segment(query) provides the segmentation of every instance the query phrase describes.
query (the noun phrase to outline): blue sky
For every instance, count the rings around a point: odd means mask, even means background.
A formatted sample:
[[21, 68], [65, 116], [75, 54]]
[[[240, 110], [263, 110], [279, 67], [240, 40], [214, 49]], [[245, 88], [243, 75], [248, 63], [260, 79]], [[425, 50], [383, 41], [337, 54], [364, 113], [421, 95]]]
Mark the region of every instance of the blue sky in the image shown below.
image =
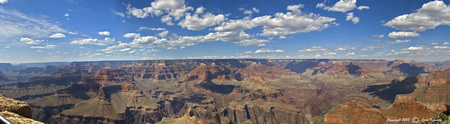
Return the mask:
[[175, 0], [125, 0], [119, 1], [99, 0], [0, 0], [0, 62], [18, 63], [31, 62], [118, 60], [167, 59], [248, 58], [293, 59], [329, 58], [334, 59], [385, 59], [389, 60], [400, 59], [411, 61], [437, 61], [450, 60], [450, 11], [449, 0], [440, 1], [410, 0], [299, 0]]

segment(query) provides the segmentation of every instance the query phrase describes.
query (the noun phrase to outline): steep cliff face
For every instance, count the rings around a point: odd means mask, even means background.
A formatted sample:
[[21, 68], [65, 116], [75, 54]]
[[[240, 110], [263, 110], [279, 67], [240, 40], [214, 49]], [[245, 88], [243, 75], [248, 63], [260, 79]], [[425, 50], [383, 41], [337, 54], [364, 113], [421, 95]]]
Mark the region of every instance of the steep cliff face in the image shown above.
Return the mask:
[[[390, 108], [386, 109], [380, 109], [374, 108], [369, 105], [365, 103], [361, 102], [351, 101], [353, 102], [347, 102], [340, 105], [335, 108], [330, 110], [325, 116], [324, 121], [325, 124], [358, 124], [363, 123], [368, 124], [393, 123], [410, 123], [414, 122], [417, 117], [419, 123], [424, 118], [429, 119], [427, 118], [432, 118], [436, 115], [425, 106], [419, 103], [413, 102], [395, 102]], [[406, 118], [410, 120], [403, 120], [401, 119]], [[399, 119], [401, 121], [395, 121]]]
[[101, 85], [100, 87], [103, 87], [110, 84], [119, 83], [130, 83], [133, 79], [133, 77], [123, 70], [121, 69], [115, 69], [109, 66], [98, 70], [95, 72], [95, 76], [91, 79], [93, 80], [97, 83]]
[[373, 108], [369, 105], [365, 103], [358, 102], [352, 101], [353, 102], [349, 102], [343, 103], [335, 108], [330, 110], [325, 116], [324, 121], [325, 124], [350, 124], [367, 123], [377, 124], [384, 123], [386, 119], [384, 114], [379, 110], [375, 108]]
[[419, 83], [423, 84], [424, 85], [436, 86], [441, 85], [445, 83], [446, 83], [446, 81], [450, 80], [450, 72], [449, 72], [438, 70], [438, 71], [430, 73], [431, 74], [423, 74], [419, 76]]
[[12, 99], [3, 97], [4, 96], [0, 95], [0, 114], [2, 115], [12, 122], [18, 124], [43, 124], [42, 122], [36, 121], [31, 119], [32, 115], [32, 112], [30, 106], [25, 102]]
[[[98, 70], [92, 70], [96, 71], [94, 76], [92, 78], [85, 80], [86, 82], [81, 84], [73, 85], [76, 86], [88, 88], [84, 90], [85, 96], [88, 97], [80, 101], [74, 101], [70, 109], [62, 109], [60, 115], [52, 117], [47, 121], [58, 123], [88, 123], [92, 122], [113, 123], [124, 123], [126, 122], [123, 117], [123, 111], [121, 115], [120, 109], [125, 109], [116, 107], [119, 106], [126, 106], [126, 102], [120, 100], [120, 97], [118, 100], [121, 102], [116, 102], [115, 95], [118, 94], [125, 94], [130, 96], [130, 97], [138, 95], [142, 92], [136, 91], [137, 87], [133, 83], [133, 77], [132, 77], [122, 69], [115, 69], [109, 66]], [[93, 95], [86, 95], [91, 94]]]
[[306, 118], [304, 114], [300, 111], [291, 108], [278, 106], [268, 106], [264, 105], [252, 104], [241, 105], [229, 104], [231, 105], [227, 108], [221, 113], [219, 115], [222, 124], [223, 123], [269, 123], [267, 124], [283, 123], [300, 124], [309, 122]]
[[237, 76], [243, 78], [256, 77], [260, 77], [268, 79], [279, 79], [279, 77], [284, 76], [297, 76], [297, 74], [281, 67], [277, 66], [267, 66], [262, 64], [252, 63], [252, 64], [242, 69], [239, 69], [236, 73]]
[[203, 80], [209, 80], [207, 81], [214, 79], [225, 80], [229, 80], [235, 78], [231, 75], [231, 71], [228, 69], [221, 66], [217, 66], [213, 65], [209, 66], [204, 64], [201, 64], [187, 74], [186, 82], [187, 81], [198, 80], [202, 81]]
[[448, 111], [448, 108], [447, 108], [450, 104], [450, 80], [447, 80], [446, 83], [439, 85], [430, 86], [426, 86], [420, 87], [415, 90], [412, 93], [403, 95], [398, 95], [396, 98], [397, 101], [413, 101], [421, 103], [425, 105], [430, 109], [436, 111]]
[[[356, 102], [356, 101], [344, 103], [329, 110], [324, 119], [324, 123], [334, 124], [345, 123], [403, 123], [424, 122], [433, 120], [440, 121], [445, 121], [437, 115], [443, 112], [448, 112], [448, 107], [450, 103], [449, 99], [450, 93], [450, 83], [448, 72], [437, 71], [429, 74], [423, 74], [418, 77], [400, 78], [400, 80], [393, 80], [390, 84], [370, 86], [362, 92], [371, 92], [371, 94], [383, 99], [395, 101], [394, 103], [385, 109], [374, 108], [370, 105], [363, 102]], [[445, 115], [444, 119], [448, 117]], [[401, 65], [406, 63], [402, 63]]]
[[[311, 68], [312, 72], [313, 71], [312, 75], [320, 74], [324, 74], [335, 75], [335, 74], [339, 75], [343, 75], [350, 74], [349, 71], [349, 69], [354, 69], [352, 68], [357, 67], [358, 69], [351, 71], [357, 73], [357, 71], [359, 71], [359, 66], [356, 66], [350, 63], [349, 65], [346, 65], [340, 62], [337, 62], [333, 61], [331, 62], [327, 62], [329, 63], [323, 62], [319, 63], [316, 67]], [[351, 68], [348, 68], [349, 67]]]

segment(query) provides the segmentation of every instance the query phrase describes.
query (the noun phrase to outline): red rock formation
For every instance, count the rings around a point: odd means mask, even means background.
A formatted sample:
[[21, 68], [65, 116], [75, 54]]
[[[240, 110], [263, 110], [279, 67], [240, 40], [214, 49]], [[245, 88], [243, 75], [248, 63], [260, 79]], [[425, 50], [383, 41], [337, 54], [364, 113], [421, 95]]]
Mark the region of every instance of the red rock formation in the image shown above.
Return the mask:
[[[89, 67], [90, 73], [81, 75], [79, 80], [72, 81], [69, 88], [57, 89], [51, 92], [44, 92], [52, 97], [43, 95], [32, 97], [30, 101], [34, 99], [47, 98], [43, 100], [35, 100], [40, 102], [35, 104], [40, 107], [39, 115], [48, 115], [39, 118], [48, 123], [157, 123], [163, 118], [179, 118], [186, 114], [189, 120], [194, 116], [202, 120], [218, 120], [222, 123], [310, 123], [333, 106], [346, 101], [355, 100], [365, 101], [371, 104], [355, 103], [345, 103], [341, 106], [343, 110], [336, 108], [326, 115], [325, 121], [332, 123], [386, 123], [385, 119], [389, 117], [406, 116], [404, 109], [417, 109], [410, 112], [423, 113], [427, 114], [428, 110], [440, 110], [449, 102], [443, 101], [427, 105], [415, 97], [423, 97], [419, 95], [413, 96], [397, 97], [398, 101], [390, 110], [379, 110], [371, 107], [371, 105], [378, 105], [383, 99], [360, 92], [369, 86], [377, 84], [382, 85], [389, 82], [392, 77], [385, 76], [390, 73], [388, 67], [389, 62], [382, 60], [268, 60], [251, 59], [245, 60], [156, 60], [139, 62], [114, 69], [109, 67], [103, 68], [94, 64], [77, 65], [77, 68]], [[433, 95], [447, 89], [433, 88], [427, 88], [436, 91], [421, 90], [425, 93], [430, 93], [426, 97], [446, 100], [445, 94]], [[54, 100], [58, 97], [62, 97], [53, 107], [41, 103]], [[139, 80], [133, 81], [133, 77], [153, 78], [149, 80]], [[305, 75], [313, 72], [320, 75]], [[40, 77], [32, 80], [44, 79], [47, 77]], [[56, 75], [63, 79], [67, 79], [62, 75]], [[192, 122], [206, 122], [204, 121], [188, 121]], [[39, 83], [54, 80], [46, 80]], [[189, 112], [188, 108], [193, 108]]]
[[185, 81], [200, 80], [208, 80], [215, 79], [228, 80], [233, 78], [230, 74], [230, 73], [226, 68], [219, 66], [210, 66], [203, 64], [199, 65], [201, 66], [197, 66], [194, 70], [190, 71], [187, 75], [187, 80]]
[[[390, 108], [386, 109], [380, 109], [374, 108], [369, 105], [365, 103], [353, 101], [349, 102], [343, 103], [338, 107], [331, 110], [325, 115], [324, 122], [326, 124], [358, 124], [362, 123], [367, 124], [377, 124], [390, 122], [393, 123], [409, 123], [414, 122], [411, 120], [414, 116], [420, 119], [425, 118], [434, 118], [434, 113], [425, 106], [419, 103], [413, 102], [395, 102]], [[401, 120], [405, 118], [409, 120]], [[395, 121], [399, 119], [401, 121]]]
[[342, 65], [343, 64], [347, 65], [351, 63], [360, 67], [361, 67], [363, 73], [378, 72], [385, 70], [387, 70], [389, 61], [383, 60], [334, 60], [337, 61], [342, 61]]
[[434, 115], [433, 111], [429, 110], [425, 105], [415, 102], [395, 102], [391, 107], [383, 111], [385, 114], [387, 118], [408, 118], [417, 117], [421, 119], [424, 118], [433, 118], [434, 116]]
[[312, 74], [320, 74], [337, 75], [344, 75], [349, 74], [349, 71], [347, 71], [346, 65], [342, 63], [339, 61], [328, 62], [330, 63], [323, 62], [319, 63], [318, 66], [312, 68], [313, 71], [314, 69], [314, 73]]
[[215, 75], [216, 77], [219, 71], [214, 68], [215, 67], [204, 65], [205, 64], [201, 65], [197, 67], [193, 70], [188, 73], [188, 76], [189, 80], [204, 80], [208, 78], [213, 79], [211, 78], [215, 78]]
[[437, 71], [429, 74], [424, 74], [420, 75], [418, 79], [419, 79], [419, 83], [425, 84], [426, 85], [435, 86], [444, 84], [446, 81], [450, 80], [450, 72], [444, 72], [440, 70]]
[[377, 124], [384, 123], [386, 118], [385, 118], [383, 113], [379, 110], [372, 107], [365, 103], [358, 102], [352, 101], [353, 102], [349, 102], [343, 103], [338, 107], [329, 111], [325, 116], [324, 121], [325, 124], [358, 124], [362, 123], [367, 124]]
[[291, 76], [298, 75], [294, 72], [292, 72], [288, 70], [278, 66], [268, 66], [261, 64], [257, 64], [255, 63], [242, 69], [239, 69], [236, 73], [242, 77], [248, 78], [249, 77], [261, 77], [271, 79], [276, 79], [280, 77], [281, 76]]
[[92, 79], [94, 80], [103, 87], [104, 86], [108, 84], [115, 83], [128, 83], [132, 81], [133, 77], [129, 75], [124, 70], [118, 69], [114, 69], [110, 67], [107, 67], [97, 70], [96, 74]]
[[417, 88], [415, 91], [410, 94], [402, 95], [397, 95], [396, 100], [397, 101], [411, 101], [413, 100], [417, 102], [421, 103], [425, 105], [430, 109], [434, 111], [447, 111], [446, 105], [447, 107], [450, 103], [450, 80], [447, 80], [446, 83], [439, 85], [429, 86], [425, 86]]

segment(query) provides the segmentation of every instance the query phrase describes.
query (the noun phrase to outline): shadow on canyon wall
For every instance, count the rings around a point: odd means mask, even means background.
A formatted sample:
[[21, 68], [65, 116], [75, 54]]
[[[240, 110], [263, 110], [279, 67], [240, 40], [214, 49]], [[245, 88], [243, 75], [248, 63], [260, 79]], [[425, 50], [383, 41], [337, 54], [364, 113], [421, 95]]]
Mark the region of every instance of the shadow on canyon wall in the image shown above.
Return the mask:
[[397, 94], [407, 94], [412, 93], [417, 87], [413, 84], [417, 83], [418, 79], [415, 77], [409, 77], [402, 81], [397, 80], [393, 80], [390, 84], [384, 85], [378, 85], [370, 86], [362, 91], [363, 92], [371, 92], [371, 95], [374, 95], [379, 97], [384, 100], [391, 101], [389, 102], [393, 103]]

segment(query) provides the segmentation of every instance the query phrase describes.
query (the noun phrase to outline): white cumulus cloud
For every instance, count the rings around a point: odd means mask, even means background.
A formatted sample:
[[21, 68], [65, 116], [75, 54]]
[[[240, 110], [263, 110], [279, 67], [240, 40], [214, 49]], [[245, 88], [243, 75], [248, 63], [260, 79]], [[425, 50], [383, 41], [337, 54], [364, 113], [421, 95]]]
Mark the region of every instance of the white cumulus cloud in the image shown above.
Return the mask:
[[254, 13], [259, 13], [260, 11], [260, 10], [254, 7], [254, 8], [248, 10], [244, 10], [244, 8], [239, 8], [240, 11], [244, 11], [244, 14], [247, 15], [252, 15]]
[[356, 8], [361, 11], [362, 10], [366, 9], [370, 9], [370, 7], [368, 6], [360, 6]]
[[191, 46], [195, 45], [199, 43], [217, 41], [230, 42], [236, 44], [240, 46], [259, 45], [270, 41], [269, 40], [257, 39], [253, 38], [248, 34], [242, 31], [238, 32], [220, 32], [210, 33], [206, 35], [192, 36], [179, 36], [173, 37], [169, 39], [165, 38], [159, 38], [155, 36], [146, 36], [136, 37], [132, 42], [128, 43], [120, 43], [119, 45], [111, 46], [102, 50], [102, 51], [109, 52], [113, 51], [117, 49], [125, 48], [150, 47], [162, 47], [167, 49], [171, 49], [184, 48], [187, 46]]
[[412, 41], [408, 39], [409, 40], [401, 40], [391, 41], [387, 41], [392, 44], [401, 43], [406, 43]]
[[450, 49], [450, 47], [446, 46], [436, 46], [433, 48], [438, 49]]
[[429, 29], [433, 29], [436, 27], [440, 25], [445, 25], [450, 26], [450, 6], [446, 5], [443, 1], [441, 1], [435, 0], [437, 1], [433, 1], [426, 3], [419, 9], [415, 12], [410, 14], [406, 14], [398, 16], [384, 24], [386, 26], [394, 28], [399, 30], [403, 30], [424, 31]]
[[248, 15], [252, 15], [253, 13], [254, 12], [250, 10], [246, 10], [245, 9], [244, 14]]
[[201, 6], [202, 7], [199, 7], [197, 8], [195, 13], [198, 14], [202, 14], [203, 12], [206, 8], [205, 8]]
[[335, 55], [337, 54], [334, 52], [328, 52], [323, 54], [326, 56]]
[[138, 37], [141, 35], [138, 33], [127, 33], [123, 35], [123, 37], [128, 38], [133, 38]]
[[354, 16], [354, 13], [352, 12], [348, 13], [347, 12], [346, 20], [349, 21], [349, 20], [353, 22], [354, 24], [359, 23], [359, 18]]
[[313, 46], [313, 47], [298, 51], [301, 52], [328, 52], [329, 50], [325, 48], [323, 48], [319, 46]]
[[116, 39], [112, 39], [107, 37], [108, 38], [106, 38], [103, 40], [94, 39], [90, 38], [87, 39], [75, 40], [69, 43], [72, 44], [80, 44], [78, 45], [90, 44], [102, 46], [106, 46], [108, 44], [112, 44], [115, 40]]
[[419, 51], [427, 49], [423, 46], [410, 46], [410, 47], [402, 49], [404, 51]]
[[26, 38], [22, 37], [21, 39], [20, 37], [20, 42], [24, 42], [26, 44], [38, 44], [42, 42], [44, 40], [34, 40], [30, 38]]
[[107, 36], [111, 35], [110, 34], [110, 32], [108, 31], [102, 31], [97, 33], [100, 35]]
[[334, 50], [337, 51], [346, 51], [352, 49], [350, 50], [354, 50], [358, 47], [343, 46], [345, 47], [338, 47]]
[[214, 25], [222, 23], [225, 19], [225, 17], [223, 14], [215, 15], [214, 15], [210, 13], [207, 13], [201, 16], [201, 17], [197, 14], [192, 15], [188, 14], [186, 16], [183, 20], [178, 23], [181, 27], [186, 28], [189, 30], [202, 30], [206, 28], [207, 27], [214, 26]]
[[295, 14], [300, 14], [301, 12], [300, 8], [303, 8], [305, 6], [303, 4], [299, 4], [297, 5], [291, 5], [287, 6], [286, 10], [290, 10], [291, 11]]
[[388, 37], [393, 38], [407, 38], [416, 37], [420, 36], [420, 34], [415, 32], [394, 32], [396, 31], [389, 33]]
[[32, 46], [29, 48], [36, 49], [53, 49], [58, 46], [54, 45], [51, 45], [47, 44], [46, 46]]
[[320, 3], [316, 5], [316, 8], [321, 8], [325, 10], [332, 11], [342, 12], [344, 13], [351, 10], [355, 9], [357, 7], [356, 4], [357, 1], [355, 0], [341, 0], [339, 1], [331, 7], [330, 6], [326, 6], [324, 3]]
[[266, 46], [266, 44], [259, 44], [256, 46], [261, 47]]
[[156, 9], [162, 9], [160, 10], [169, 9], [176, 9], [180, 8], [184, 6], [184, 0], [157, 0], [151, 3], [152, 7], [154, 7]]
[[[334, 18], [326, 17], [311, 13], [309, 14], [301, 14], [301, 12], [288, 12], [284, 13], [277, 13], [273, 16], [268, 15], [257, 17], [250, 19], [246, 18], [239, 20], [231, 20], [223, 23], [219, 26], [213, 30], [221, 32], [232, 31], [241, 31], [254, 28], [254, 27], [263, 26], [263, 32], [259, 35], [266, 36], [278, 36], [291, 34], [303, 32], [320, 31], [323, 29], [327, 28], [333, 24], [337, 24], [333, 21], [337, 20]], [[296, 9], [297, 7], [288, 7], [291, 11]], [[297, 5], [299, 8], [304, 5], [299, 4], [301, 5]]]
[[168, 35], [169, 31], [166, 30], [166, 31], [161, 32], [157, 34], [157, 36], [162, 37], [166, 37]]
[[252, 8], [252, 9], [255, 13], [259, 13], [260, 11], [260, 10], [256, 8]]
[[[157, 0], [153, 2], [151, 2], [151, 6], [140, 9], [139, 8], [131, 7], [131, 5], [128, 5], [127, 10], [127, 14], [132, 15], [138, 18], [145, 18], [149, 16], [149, 15], [154, 16], [159, 16], [164, 15], [161, 19], [161, 21], [169, 25], [173, 25], [172, 19], [173, 20], [178, 20], [184, 17], [185, 16], [187, 11], [195, 10], [193, 9], [195, 8], [188, 6], [186, 6], [184, 0]], [[199, 12], [202, 11], [200, 8]]]
[[262, 49], [259, 49], [253, 52], [251, 51], [247, 51], [244, 53], [249, 54], [255, 54], [270, 53], [280, 53], [284, 52], [284, 50], [276, 49], [278, 50], [273, 50], [265, 48], [260, 48]]
[[62, 38], [67, 37], [63, 34], [61, 33], [55, 33], [50, 36], [48, 37], [51, 38]]
[[147, 27], [143, 26], [145, 27], [140, 27], [138, 31], [145, 30], [159, 31], [163, 31], [167, 29], [163, 28], [153, 28]]
[[357, 55], [353, 52], [348, 53], [345, 55], [349, 56], [352, 56]]

